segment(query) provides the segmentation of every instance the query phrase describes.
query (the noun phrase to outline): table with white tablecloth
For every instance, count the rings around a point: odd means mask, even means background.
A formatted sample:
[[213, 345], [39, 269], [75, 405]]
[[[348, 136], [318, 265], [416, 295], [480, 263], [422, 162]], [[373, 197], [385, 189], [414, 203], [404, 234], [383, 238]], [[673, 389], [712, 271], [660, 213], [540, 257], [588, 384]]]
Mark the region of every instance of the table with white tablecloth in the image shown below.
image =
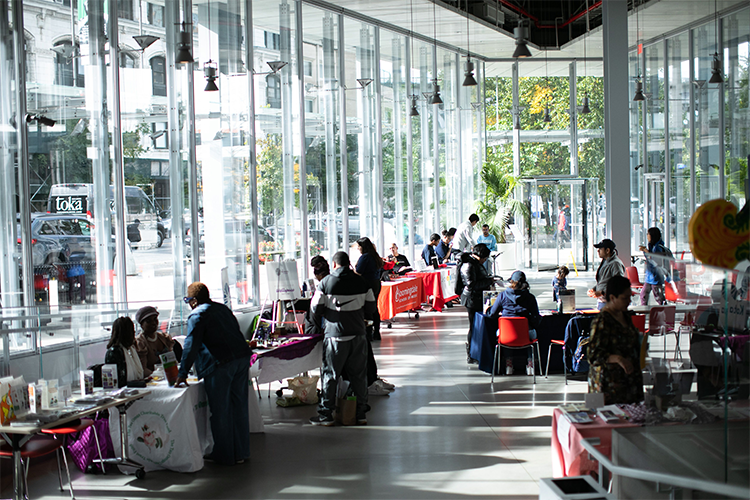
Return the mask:
[[[149, 386], [150, 394], [130, 406], [127, 411], [128, 431], [128, 452], [133, 459], [143, 464], [146, 471], [166, 469], [178, 472], [194, 472], [203, 468], [204, 462], [203, 457], [212, 451], [213, 441], [210, 423], [210, 411], [203, 381], [191, 381], [187, 387], [170, 387], [164, 382]], [[248, 385], [249, 424], [251, 433], [263, 432], [263, 423], [253, 385]], [[112, 411], [110, 418], [110, 434], [116, 452], [119, 456], [120, 445], [118, 415]], [[131, 473], [129, 468], [121, 468], [122, 472]]]

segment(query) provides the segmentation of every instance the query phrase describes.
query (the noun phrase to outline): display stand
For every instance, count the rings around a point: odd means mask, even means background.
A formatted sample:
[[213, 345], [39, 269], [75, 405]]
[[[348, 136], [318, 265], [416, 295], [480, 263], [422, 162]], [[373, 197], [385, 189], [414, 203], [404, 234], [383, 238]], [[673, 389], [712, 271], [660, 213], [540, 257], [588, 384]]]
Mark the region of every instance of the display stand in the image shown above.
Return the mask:
[[[271, 262], [266, 263], [268, 289], [253, 335], [254, 340], [262, 323], [270, 325], [272, 335], [276, 334], [277, 327], [286, 327], [291, 324], [301, 336], [302, 326], [294, 313], [294, 304], [297, 300], [302, 298], [299, 287], [296, 261], [288, 260], [287, 261]], [[263, 313], [267, 310], [266, 306], [270, 301], [273, 315], [270, 320], [263, 317]], [[287, 321], [287, 311], [292, 311], [292, 321]]]

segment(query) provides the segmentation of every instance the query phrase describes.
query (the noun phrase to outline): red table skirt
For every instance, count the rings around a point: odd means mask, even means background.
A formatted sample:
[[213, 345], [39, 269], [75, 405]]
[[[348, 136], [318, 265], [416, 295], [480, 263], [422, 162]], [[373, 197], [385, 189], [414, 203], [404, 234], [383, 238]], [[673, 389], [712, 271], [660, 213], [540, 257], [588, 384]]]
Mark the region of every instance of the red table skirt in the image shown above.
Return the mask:
[[396, 314], [419, 308], [421, 304], [423, 295], [422, 280], [418, 278], [408, 278], [400, 280], [382, 283], [382, 287], [378, 299], [378, 308], [381, 320], [387, 320], [393, 318]]

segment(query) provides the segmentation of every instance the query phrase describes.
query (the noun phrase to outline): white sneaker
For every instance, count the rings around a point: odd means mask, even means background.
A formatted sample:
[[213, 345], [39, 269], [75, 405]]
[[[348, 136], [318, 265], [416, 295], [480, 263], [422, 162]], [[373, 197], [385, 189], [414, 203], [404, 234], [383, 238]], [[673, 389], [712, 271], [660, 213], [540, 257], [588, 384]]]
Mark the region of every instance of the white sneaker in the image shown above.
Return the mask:
[[513, 366], [511, 365], [506, 365], [506, 375], [513, 375]]
[[395, 385], [388, 382], [384, 379], [378, 379], [377, 383], [378, 382], [386, 389], [390, 391], [394, 391], [395, 389]]
[[534, 374], [534, 366], [532, 365], [527, 365], [526, 370], [527, 376], [533, 376]]
[[380, 381], [376, 381], [368, 387], [368, 394], [375, 396], [388, 396], [392, 391], [385, 389], [382, 385], [378, 383]]

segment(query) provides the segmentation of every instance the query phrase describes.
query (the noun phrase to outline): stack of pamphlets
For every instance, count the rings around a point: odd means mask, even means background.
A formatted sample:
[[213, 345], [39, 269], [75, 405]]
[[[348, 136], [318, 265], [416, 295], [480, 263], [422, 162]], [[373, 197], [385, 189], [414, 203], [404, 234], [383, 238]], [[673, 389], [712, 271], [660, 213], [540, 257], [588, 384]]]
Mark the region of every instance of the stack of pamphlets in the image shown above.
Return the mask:
[[560, 408], [563, 412], [564, 416], [572, 423], [583, 424], [592, 422], [592, 420], [588, 413], [588, 409], [581, 404], [569, 404], [560, 406]]

